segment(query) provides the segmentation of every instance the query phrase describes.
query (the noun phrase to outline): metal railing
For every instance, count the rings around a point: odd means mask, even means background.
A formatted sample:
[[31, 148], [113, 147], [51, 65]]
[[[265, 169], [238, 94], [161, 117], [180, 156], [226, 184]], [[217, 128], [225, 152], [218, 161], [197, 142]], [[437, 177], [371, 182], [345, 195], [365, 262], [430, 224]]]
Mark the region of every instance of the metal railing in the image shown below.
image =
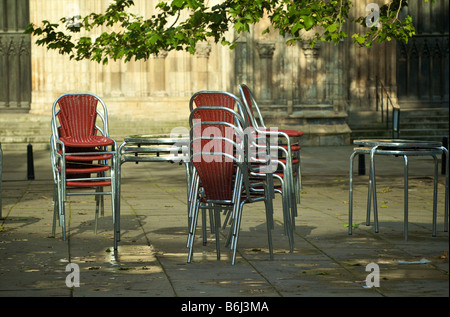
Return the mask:
[[[400, 107], [394, 104], [388, 92], [378, 76], [376, 76], [376, 111], [381, 113], [381, 119], [382, 123], [386, 123], [386, 129], [391, 129], [392, 133], [392, 138], [399, 138], [400, 132]], [[392, 118], [390, 121], [390, 111], [392, 111]]]

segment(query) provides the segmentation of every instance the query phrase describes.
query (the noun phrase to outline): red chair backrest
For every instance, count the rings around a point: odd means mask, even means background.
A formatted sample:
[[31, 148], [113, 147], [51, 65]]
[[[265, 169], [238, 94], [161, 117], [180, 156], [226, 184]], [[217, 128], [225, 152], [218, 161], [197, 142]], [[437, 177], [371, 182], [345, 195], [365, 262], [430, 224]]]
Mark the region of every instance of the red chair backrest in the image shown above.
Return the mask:
[[91, 95], [85, 95], [81, 94], [79, 95], [67, 95], [62, 97], [58, 102], [60, 109], [57, 115], [60, 123], [60, 130], [61, 136], [74, 138], [82, 141], [87, 139], [95, 133], [95, 124], [97, 117], [97, 109], [98, 99]]

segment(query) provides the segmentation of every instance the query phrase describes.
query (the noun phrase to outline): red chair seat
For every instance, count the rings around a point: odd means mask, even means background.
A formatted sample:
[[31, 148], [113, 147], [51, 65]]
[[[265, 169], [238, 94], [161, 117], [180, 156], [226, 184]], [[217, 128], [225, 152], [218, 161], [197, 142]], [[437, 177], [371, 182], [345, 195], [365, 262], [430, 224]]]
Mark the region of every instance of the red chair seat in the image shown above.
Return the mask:
[[[292, 164], [294, 164], [294, 165], [299, 163], [299, 159], [292, 159]], [[284, 164], [286, 164], [286, 159], [280, 158], [281, 159], [277, 159]]]
[[91, 147], [106, 146], [114, 144], [114, 140], [104, 136], [92, 135], [90, 136], [82, 139], [74, 137], [61, 137], [60, 140], [67, 146], [80, 148], [81, 147]]
[[[91, 173], [95, 173], [107, 171], [111, 168], [108, 166], [87, 166], [85, 167], [70, 167], [66, 168], [66, 173], [71, 174], [78, 174]], [[58, 170], [61, 170], [60, 166], [59, 168], [58, 166]]]
[[285, 133], [290, 137], [299, 137], [303, 135], [303, 131], [296, 130], [292, 130], [282, 129], [277, 131]]
[[[71, 155], [66, 153], [66, 159], [67, 161], [86, 162], [104, 160], [108, 160], [112, 158], [112, 154], [84, 155]], [[87, 151], [90, 152], [94, 153], [97, 151], [93, 150], [91, 151]], [[58, 153], [62, 155], [62, 151], [58, 151]]]
[[78, 187], [82, 188], [95, 187], [106, 187], [111, 185], [111, 181], [107, 180], [109, 181], [68, 181], [66, 182], [66, 186], [71, 187]]
[[290, 137], [299, 137], [303, 135], [303, 131], [296, 130], [282, 129], [277, 129], [265, 127], [261, 127], [263, 128], [259, 128], [260, 130], [267, 131], [274, 131], [281, 132], [286, 134]]
[[[291, 145], [291, 150], [292, 152], [296, 152], [301, 150], [301, 146], [297, 145]], [[278, 145], [281, 147], [285, 149], [287, 149], [287, 145]]]

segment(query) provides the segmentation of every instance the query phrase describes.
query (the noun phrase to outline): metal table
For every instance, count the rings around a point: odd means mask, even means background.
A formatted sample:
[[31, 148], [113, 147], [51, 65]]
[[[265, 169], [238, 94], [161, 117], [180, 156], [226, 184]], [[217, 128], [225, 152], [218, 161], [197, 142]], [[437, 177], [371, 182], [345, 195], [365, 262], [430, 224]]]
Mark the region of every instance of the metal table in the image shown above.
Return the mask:
[[355, 148], [350, 158], [350, 174], [349, 179], [350, 183], [349, 190], [349, 234], [352, 235], [353, 201], [353, 163], [354, 157], [358, 154], [370, 154], [370, 169], [367, 208], [366, 225], [370, 225], [370, 218], [371, 200], [373, 197], [375, 232], [378, 232], [378, 216], [376, 190], [374, 155], [388, 155], [403, 156], [404, 161], [404, 237], [407, 241], [408, 234], [408, 156], [432, 156], [435, 164], [434, 173], [433, 219], [432, 236], [436, 236], [437, 195], [438, 169], [438, 162], [437, 155], [446, 154], [446, 183], [444, 219], [444, 231], [448, 232], [448, 220], [449, 204], [448, 206], [449, 193], [448, 150], [443, 146], [441, 142], [395, 139], [364, 139], [360, 140], [355, 140], [354, 144], [360, 146]]
[[123, 143], [119, 146], [118, 151], [119, 164], [116, 172], [118, 181], [117, 192], [117, 203], [118, 215], [120, 215], [120, 196], [121, 188], [120, 184], [121, 174], [121, 165], [126, 162], [134, 162], [137, 164], [140, 162], [166, 162], [184, 164], [186, 168], [186, 180], [188, 188], [187, 192], [189, 196], [190, 181], [189, 162], [189, 138], [170, 138], [151, 135], [136, 135], [125, 138]]
[[189, 139], [183, 138], [162, 138], [149, 135], [143, 135], [141, 136], [134, 136], [125, 138], [123, 143], [120, 145], [119, 149], [120, 163], [122, 164], [129, 161], [136, 162], [188, 162], [188, 149]]

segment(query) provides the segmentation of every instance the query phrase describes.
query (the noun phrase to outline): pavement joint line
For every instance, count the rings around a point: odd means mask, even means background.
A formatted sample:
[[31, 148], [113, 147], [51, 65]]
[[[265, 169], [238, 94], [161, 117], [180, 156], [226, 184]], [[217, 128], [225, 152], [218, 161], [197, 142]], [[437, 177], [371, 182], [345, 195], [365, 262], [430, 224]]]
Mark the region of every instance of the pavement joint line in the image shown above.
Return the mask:
[[[315, 244], [314, 243], [303, 236], [296, 231], [294, 231], [295, 234], [307, 243], [313, 247], [333, 262], [343, 269], [352, 276], [356, 279], [357, 277], [354, 273], [330, 255], [320, 248]], [[381, 295], [381, 296], [386, 297], [377, 287], [373, 287], [371, 288], [376, 290], [375, 291]]]
[[[68, 259], [68, 263], [72, 263], [71, 246], [71, 232], [70, 228], [72, 211], [72, 204], [68, 201], [63, 202], [65, 205], [65, 216], [64, 214], [66, 225], [66, 239], [65, 243], [67, 251]], [[76, 287], [70, 287], [69, 290], [69, 297], [74, 297]]]
[[271, 286], [271, 287], [280, 297], [284, 297], [280, 291], [274, 286], [267, 277], [254, 266], [238, 249], [237, 252], [246, 262], [246, 263], [252, 267], [255, 271], [259, 275], [265, 280], [267, 284]]
[[3, 220], [2, 225], [3, 226], [5, 222], [14, 208], [20, 203], [27, 192], [32, 183], [32, 181], [27, 181], [28, 183], [25, 190], [24, 189], [23, 193], [17, 200], [14, 204], [12, 204], [7, 213], [5, 217], [4, 215], [3, 218], [0, 218]]
[[[237, 249], [237, 253], [239, 254], [241, 258], [245, 260], [246, 263], [254, 269], [256, 273], [262, 277], [266, 282], [280, 297], [284, 297], [280, 291], [274, 286], [266, 276], [255, 267], [244, 255], [244, 254], [239, 251], [239, 249]], [[223, 238], [227, 238], [225, 234], [221, 231], [219, 232], [222, 237]]]
[[[67, 220], [69, 221], [65, 223], [67, 223], [66, 236], [67, 244], [66, 242], [67, 247], [68, 257], [68, 263], [72, 263], [71, 252], [71, 234], [70, 227], [72, 211], [71, 204], [69, 204], [69, 213]], [[73, 297], [75, 293], [75, 287], [71, 287], [69, 288], [70, 294], [69, 292], [69, 297]]]
[[[158, 253], [156, 249], [154, 253], [155, 258], [160, 266], [170, 285], [172, 290], [175, 297], [179, 297], [179, 296], [171, 279], [166, 269], [160, 259], [158, 255]], [[147, 234], [137, 213], [135, 208], [129, 203], [127, 199], [123, 199], [127, 204], [132, 211], [144, 235], [146, 240], [147, 246], [151, 247], [153, 246], [150, 239], [149, 239]]]
[[153, 181], [151, 177], [152, 176], [150, 172], [150, 177], [146, 180], [155, 187], [168, 194], [172, 196], [172, 198], [183, 204], [187, 205], [187, 202], [185, 198], [183, 199], [181, 199], [176, 196], [171, 194], [171, 192], [167, 190], [163, 187], [161, 187], [158, 183]]

